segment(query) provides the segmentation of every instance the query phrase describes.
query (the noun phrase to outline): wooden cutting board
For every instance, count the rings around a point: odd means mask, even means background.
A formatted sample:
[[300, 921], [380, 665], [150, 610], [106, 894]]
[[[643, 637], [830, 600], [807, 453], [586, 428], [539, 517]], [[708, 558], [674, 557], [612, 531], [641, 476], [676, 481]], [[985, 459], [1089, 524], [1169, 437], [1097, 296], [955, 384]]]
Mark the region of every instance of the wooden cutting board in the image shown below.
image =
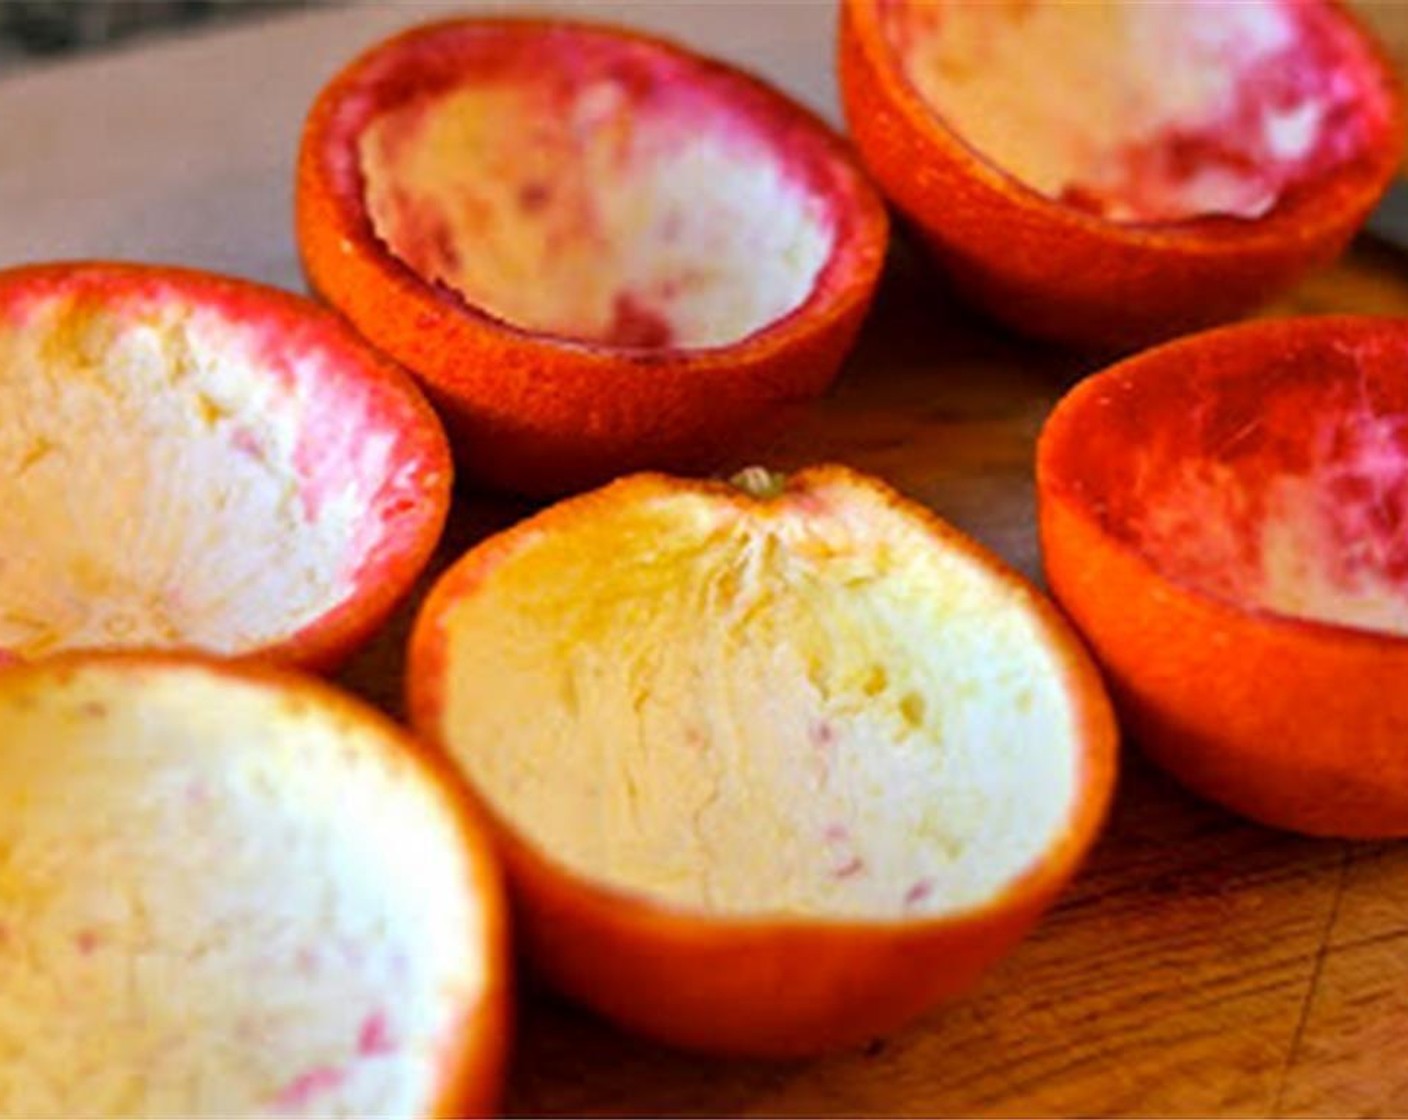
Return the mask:
[[[903, 1034], [830, 1060], [778, 1065], [713, 1061], [674, 1053], [622, 1034], [541, 992], [524, 992], [508, 1104], [511, 1112], [571, 1114], [1408, 1115], [1408, 845], [1309, 841], [1248, 825], [1187, 795], [1126, 749], [1122, 784], [1109, 828], [1082, 876], [1034, 934], [969, 997], [936, 1012]], [[334, 66], [381, 34], [444, 6], [406, 3], [296, 17], [0, 79], [0, 265], [71, 256], [112, 256], [186, 263], [301, 288], [289, 223], [293, 152], [302, 112]], [[777, 468], [835, 459], [880, 474], [1038, 577], [1032, 474], [1033, 442], [1051, 405], [1092, 363], [1012, 339], [956, 306], [923, 259], [901, 238], [874, 313], [837, 387], [781, 441], [746, 456]], [[673, 33], [764, 72], [835, 119], [830, 4], [776, 0], [770, 4], [589, 3], [567, 7]], [[1364, 243], [1266, 313], [1345, 311], [1408, 314], [1408, 260]], [[414, 600], [344, 674], [345, 683], [393, 711], [399, 710], [401, 651]], [[522, 504], [462, 494], [431, 574], [484, 535], [531, 511]], [[1408, 5], [1361, 5], [1408, 58]]]

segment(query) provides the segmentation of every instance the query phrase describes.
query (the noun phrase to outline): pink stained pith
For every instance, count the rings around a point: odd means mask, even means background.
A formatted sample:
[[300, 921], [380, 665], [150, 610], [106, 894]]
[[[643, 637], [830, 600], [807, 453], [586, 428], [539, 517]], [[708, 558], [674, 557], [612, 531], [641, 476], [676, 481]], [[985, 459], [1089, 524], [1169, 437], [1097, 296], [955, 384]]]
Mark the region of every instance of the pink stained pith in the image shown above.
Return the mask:
[[301, 421], [293, 458], [305, 515], [312, 521], [324, 515], [328, 502], [344, 497], [351, 486], [358, 489], [357, 516], [349, 551], [349, 561], [357, 564], [357, 574], [376, 570], [389, 554], [404, 546], [401, 521], [418, 522], [429, 492], [448, 481], [448, 461], [416, 443], [436, 424], [428, 409], [376, 379], [362, 378], [312, 341], [302, 346], [293, 345], [277, 358], [294, 384]]
[[[1124, 136], [1081, 137], [1083, 169], [1048, 194], [1065, 205], [1113, 221], [1132, 224], [1167, 223], [1207, 217], [1254, 219], [1270, 211], [1291, 190], [1370, 152], [1387, 125], [1391, 108], [1362, 43], [1339, 12], [1320, 0], [1284, 0], [1263, 6], [1285, 29], [1284, 40], [1264, 50], [1235, 33], [1219, 38], [1207, 35], [1208, 22], [1220, 13], [1206, 5], [1184, 3], [1187, 42], [1200, 44], [1193, 54], [1204, 68], [1219, 68], [1232, 77], [1230, 93], [1195, 112], [1145, 123], [1145, 127]], [[886, 40], [914, 80], [913, 66], [928, 38], [944, 34], [946, 4], [932, 0], [879, 0]], [[981, 26], [987, 38], [1020, 33], [1021, 19], [1006, 6], [993, 5], [994, 18]], [[994, 165], [1022, 180], [1022, 171], [979, 149]], [[1040, 73], [1028, 83], [1035, 96], [1043, 96]], [[963, 120], [945, 119], [949, 127], [963, 137]], [[1176, 50], [1163, 61], [1165, 66], [1178, 66]], [[1128, 5], [1130, 23], [1138, 21], [1137, 5]], [[1173, 83], [1175, 79], [1163, 73], [1148, 80]], [[1139, 98], [1139, 90], [1130, 88], [1130, 100]], [[941, 118], [945, 107], [932, 105]]]
[[[428, 410], [423, 420], [405, 395], [357, 367], [379, 361], [368, 352], [343, 353], [347, 344], [333, 337], [333, 325], [308, 319], [308, 312], [277, 293], [253, 290], [203, 274], [166, 275], [157, 270], [112, 270], [102, 265], [55, 268], [49, 276], [30, 276], [0, 295], [0, 320], [21, 327], [37, 312], [63, 302], [79, 313], [89, 308], [131, 322], [135, 330], [146, 320], [184, 308], [206, 328], [217, 320], [237, 338], [253, 367], [250, 384], [269, 378], [281, 389], [275, 408], [296, 413], [300, 422], [293, 458], [304, 512], [311, 521], [321, 516], [326, 500], [355, 482], [378, 482], [374, 500], [363, 502], [349, 553], [364, 569], [399, 542], [388, 514], [411, 512], [420, 496], [424, 463], [416, 459], [404, 461], [406, 449], [430, 420]], [[228, 428], [229, 445], [242, 455], [265, 461], [273, 453], [255, 429], [237, 422]], [[0, 665], [9, 656], [0, 651]]]
[[862, 873], [866, 867], [864, 861], [859, 855], [854, 855], [832, 871], [833, 878], [840, 880], [852, 878]]
[[913, 907], [921, 905], [932, 895], [934, 883], [928, 878], [914, 882], [904, 895], [904, 903], [906, 907]]
[[1318, 461], [1324, 464], [1320, 471], [1319, 512], [1326, 527], [1327, 558], [1332, 576], [1341, 583], [1354, 584], [1366, 576], [1383, 579], [1408, 592], [1408, 445], [1408, 414], [1385, 417], [1366, 411], [1346, 416], [1340, 425], [1326, 424], [1319, 429]]
[[1392, 328], [1313, 341], [1275, 338], [1238, 356], [1184, 358], [1168, 377], [1116, 378], [1100, 388], [1099, 431], [1089, 430], [1067, 463], [1076, 491], [1108, 531], [1135, 548], [1165, 577], [1236, 606], [1374, 630], [1404, 632], [1408, 616], [1408, 331]]
[[275, 1107], [286, 1108], [305, 1108], [314, 1103], [319, 1097], [336, 1090], [346, 1081], [347, 1071], [343, 1068], [325, 1065], [311, 1068], [293, 1079], [279, 1091], [274, 1100]]
[[[589, 177], [588, 165], [602, 155], [614, 175], [645, 176], [651, 167], [691, 151], [702, 134], [723, 141], [738, 162], [771, 165], [782, 179], [800, 187], [797, 203], [838, 238], [850, 230], [851, 172], [840, 167], [840, 149], [799, 124], [775, 97], [713, 63], [690, 58], [640, 38], [583, 25], [507, 21], [443, 25], [412, 33], [363, 65], [342, 103], [332, 138], [354, 152], [372, 123], [395, 122], [376, 131], [375, 157], [391, 174], [442, 102], [461, 90], [514, 90], [522, 95], [522, 127], [513, 158], [495, 161], [493, 195], [505, 192], [518, 203], [511, 214], [499, 211], [468, 178], [455, 193], [456, 220], [463, 226], [513, 221], [538, 230], [549, 263], [568, 250], [601, 243], [609, 233]], [[387, 185], [372, 230], [382, 245], [420, 278], [493, 317], [500, 317], [487, 298], [461, 286], [458, 266], [469, 250], [455, 243], [440, 203], [413, 196], [401, 183]], [[543, 334], [627, 349], [652, 350], [698, 345], [681, 336], [674, 302], [689, 298], [691, 282], [687, 266], [680, 277], [610, 292], [614, 315], [601, 327], [560, 322], [520, 324], [507, 312], [503, 321]], [[368, 167], [352, 159], [329, 157], [338, 187], [360, 212], [368, 198]], [[659, 218], [658, 237], [669, 244], [683, 217], [668, 206]], [[708, 199], [681, 202], [694, 212]], [[612, 97], [595, 97], [609, 86]]]
[[[1324, 402], [1325, 412], [1310, 411], [1289, 421], [1292, 430], [1274, 433], [1264, 443], [1249, 434], [1245, 450], [1232, 445], [1210, 458], [1188, 459], [1150, 484], [1145, 513], [1135, 527], [1140, 548], [1162, 566], [1214, 595], [1274, 610], [1283, 604], [1269, 573], [1271, 533], [1282, 532], [1310, 577], [1348, 595], [1369, 592], [1376, 586], [1391, 586], [1400, 598], [1408, 591], [1408, 540], [1402, 532], [1404, 507], [1408, 497], [1408, 428], [1404, 417], [1382, 418], [1367, 412], [1343, 410], [1346, 403]], [[1282, 459], [1279, 440], [1299, 428], [1310, 455], [1302, 464]], [[1334, 622], [1333, 606], [1313, 613]]]
[[252, 459], [263, 461], [266, 457], [265, 450], [257, 434], [246, 426], [241, 425], [234, 428], [230, 434], [230, 444], [237, 452]]
[[[835, 727], [829, 720], [817, 718], [811, 721], [808, 728], [808, 735], [811, 746], [810, 757], [810, 765], [813, 773], [822, 785], [828, 784], [831, 780], [837, 753], [837, 735]], [[844, 828], [837, 825], [832, 828]]]
[[[1108, 186], [1083, 185], [1089, 199], [1096, 202], [1096, 213], [1132, 221], [1173, 221], [1199, 216], [1205, 209], [1190, 200], [1190, 185], [1213, 175], [1227, 185], [1206, 212], [1253, 218], [1271, 209], [1289, 187], [1339, 166], [1367, 148], [1371, 134], [1368, 109], [1360, 99], [1353, 77], [1354, 61], [1340, 29], [1318, 12], [1304, 12], [1300, 34], [1288, 49], [1245, 65], [1239, 78], [1233, 101], [1215, 116], [1183, 126], [1168, 127], [1118, 148]], [[1277, 151], [1272, 122], [1279, 114], [1292, 118], [1299, 114], [1319, 116], [1313, 143], [1303, 151], [1288, 155]]]
[[614, 304], [614, 318], [604, 341], [616, 346], [642, 348], [659, 348], [669, 346], [673, 339], [673, 330], [665, 314], [652, 308], [649, 303], [628, 292], [617, 293]]
[[391, 1033], [387, 1013], [381, 1009], [369, 1014], [363, 1022], [359, 1032], [357, 1043], [357, 1053], [364, 1057], [382, 1056], [392, 1052], [396, 1049], [395, 1041]]
[[[839, 224], [846, 216], [846, 200], [836, 197], [836, 153], [824, 140], [803, 130], [772, 95], [712, 61], [685, 56], [641, 38], [583, 24], [544, 24], [506, 20], [435, 26], [407, 35], [396, 51], [384, 53], [366, 63], [342, 107], [338, 124], [345, 136], [355, 137], [384, 111], [414, 105], [423, 112], [434, 112], [436, 99], [466, 85], [504, 86], [538, 90], [544, 102], [544, 124], [551, 123], [553, 111], [579, 90], [605, 77], [625, 89], [625, 108], [633, 114], [675, 123], [674, 143], [685, 143], [701, 129], [719, 129], [778, 161], [788, 176], [806, 184], [829, 221]], [[521, 185], [520, 207], [531, 212], [550, 202], [559, 186], [532, 178]], [[354, 155], [339, 169], [346, 188], [361, 190]], [[595, 127], [607, 121], [587, 118], [577, 122], [580, 127]]]
[[[430, 415], [377, 368], [383, 360], [339, 337], [335, 327], [280, 293], [252, 290], [211, 277], [195, 275], [172, 281], [154, 277], [139, 297], [150, 306], [187, 306], [218, 315], [239, 338], [256, 370], [255, 378], [269, 378], [279, 389], [274, 407], [298, 416], [293, 458], [304, 513], [311, 522], [321, 517], [327, 502], [355, 484], [365, 491], [349, 552], [366, 569], [381, 552], [400, 543], [386, 513], [389, 506], [405, 512], [408, 498], [418, 497], [425, 456], [406, 458], [406, 452], [430, 421]], [[273, 451], [248, 425], [233, 425], [229, 434], [231, 446], [242, 454], [266, 460]], [[131, 282], [124, 277], [122, 291], [108, 295], [115, 305], [137, 311], [143, 304], [127, 292]], [[100, 268], [82, 282], [101, 284], [106, 273]]]

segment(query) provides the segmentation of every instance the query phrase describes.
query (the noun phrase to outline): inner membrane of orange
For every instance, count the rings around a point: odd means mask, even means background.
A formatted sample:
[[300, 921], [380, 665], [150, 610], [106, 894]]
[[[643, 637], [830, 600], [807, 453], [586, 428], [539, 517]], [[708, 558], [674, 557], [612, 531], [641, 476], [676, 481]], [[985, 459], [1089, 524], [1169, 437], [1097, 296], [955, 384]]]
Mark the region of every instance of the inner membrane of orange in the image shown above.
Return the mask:
[[552, 34], [527, 28], [485, 29], [464, 34], [459, 69], [447, 79], [393, 98], [368, 120], [357, 139], [362, 181], [374, 230], [391, 252], [422, 277], [456, 292], [475, 307], [528, 331], [627, 347], [707, 347], [735, 342], [791, 312], [808, 297], [837, 237], [827, 202], [798, 170], [795, 141], [748, 98], [733, 102], [728, 82], [654, 46], [582, 30]]
[[444, 615], [445, 705], [436, 731], [498, 814], [553, 860], [590, 879], [690, 910], [728, 914], [890, 920], [956, 912], [988, 902], [1051, 851], [1079, 803], [1081, 724], [1058, 645], [1022, 591], [862, 488], [833, 484], [749, 510], [714, 496], [670, 491], [594, 503], [575, 522], [528, 535]]
[[1408, 633], [1408, 386], [1393, 367], [1408, 359], [1408, 347], [1377, 342], [1360, 346], [1289, 347], [1254, 374], [1226, 371], [1196, 379], [1171, 370], [1167, 379], [1150, 378], [1112, 391], [1099, 415], [1100, 429], [1071, 444], [1063, 470], [1110, 531], [1138, 549], [1164, 574], [1231, 603], [1283, 615], [1393, 633]]
[[1203, 216], [1257, 218], [1271, 210], [1291, 187], [1366, 152], [1387, 122], [1387, 99], [1365, 47], [1328, 5], [1294, 0], [1131, 2], [1124, 0], [879, 0], [883, 30], [903, 74], [936, 114], [983, 157], [1040, 193], [1115, 221], [1134, 223], [1175, 221]]

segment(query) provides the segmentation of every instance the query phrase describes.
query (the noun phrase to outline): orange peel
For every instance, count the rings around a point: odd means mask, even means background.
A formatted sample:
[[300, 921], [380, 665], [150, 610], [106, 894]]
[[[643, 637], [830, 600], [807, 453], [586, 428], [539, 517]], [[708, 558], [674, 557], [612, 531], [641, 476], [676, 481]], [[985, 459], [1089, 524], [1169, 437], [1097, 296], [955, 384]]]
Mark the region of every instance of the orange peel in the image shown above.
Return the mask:
[[840, 38], [840, 80], [850, 132], [876, 182], [917, 228], [959, 290], [997, 320], [1026, 333], [1082, 348], [1129, 349], [1240, 316], [1337, 255], [1366, 218], [1398, 168], [1405, 122], [1396, 70], [1350, 10], [1330, 0], [1247, 0], [1229, 5], [1102, 2], [964, 3], [959, 0], [843, 0]]
[[310, 284], [366, 337], [418, 376], [445, 419], [465, 474], [495, 488], [542, 495], [584, 488], [641, 467], [710, 470], [745, 442], [777, 429], [830, 384], [851, 344], [876, 285], [889, 237], [886, 211], [841, 140], [811, 113], [756, 79], [670, 42], [629, 31], [567, 20], [483, 19], [445, 21], [411, 29], [369, 49], [327, 84], [308, 115], [298, 164], [297, 237]]
[[1067, 882], [1098, 832], [1115, 777], [1115, 727], [1101, 683], [1078, 640], [1048, 602], [997, 558], [876, 480], [831, 466], [742, 489], [641, 474], [560, 504], [473, 549], [439, 580], [421, 609], [410, 640], [407, 685], [412, 726], [457, 760], [493, 821], [517, 900], [526, 955], [554, 985], [621, 1024], [674, 1044], [718, 1053], [789, 1056], [845, 1047], [891, 1031], [968, 988], [1016, 943]]
[[1328, 317], [1250, 323], [1196, 335], [1135, 356], [1081, 383], [1060, 402], [1040, 436], [1037, 474], [1041, 541], [1048, 584], [1099, 658], [1133, 740], [1188, 787], [1262, 823], [1312, 834], [1357, 837], [1408, 836], [1408, 696], [1398, 684], [1408, 670], [1408, 562], [1403, 527], [1408, 505], [1408, 325], [1394, 320]]
[[415, 384], [328, 313], [298, 296], [238, 280], [173, 267], [91, 262], [28, 266], [0, 272], [0, 463], [0, 528], [7, 550], [0, 572], [0, 655], [29, 659], [72, 648], [192, 648], [319, 669], [332, 668], [372, 634], [411, 586], [437, 541], [448, 511], [452, 468], [445, 434]]
[[0, 846], [6, 981], [0, 1000], [7, 1037], [20, 1039], [0, 1087], [0, 1110], [9, 1115], [300, 1115], [459, 1116], [489, 1114], [498, 1104], [508, 1043], [508, 936], [505, 897], [491, 843], [453, 770], [380, 714], [317, 680], [250, 664], [171, 654], [67, 654], [0, 672]]

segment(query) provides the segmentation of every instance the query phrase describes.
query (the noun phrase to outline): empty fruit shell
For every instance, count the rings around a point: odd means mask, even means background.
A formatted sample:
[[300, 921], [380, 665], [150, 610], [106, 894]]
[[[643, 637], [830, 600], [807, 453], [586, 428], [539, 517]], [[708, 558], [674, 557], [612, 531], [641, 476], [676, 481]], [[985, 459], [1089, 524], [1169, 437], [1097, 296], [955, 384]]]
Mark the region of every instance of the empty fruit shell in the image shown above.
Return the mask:
[[1194, 336], [1136, 356], [1083, 382], [1058, 405], [1042, 434], [1037, 464], [1041, 538], [1049, 586], [1101, 660], [1133, 740], [1192, 789], [1264, 823], [1308, 833], [1366, 837], [1408, 836], [1408, 695], [1402, 687], [1408, 661], [1408, 321], [1331, 317], [1252, 323]]
[[640, 33], [561, 21], [467, 19], [417, 27], [371, 49], [330, 82], [311, 110], [304, 133], [298, 175], [297, 235], [311, 285], [366, 336], [420, 377], [444, 417], [466, 473], [494, 487], [540, 495], [579, 489], [641, 467], [711, 468], [750, 435], [775, 428], [833, 380], [869, 303], [888, 243], [886, 212], [839, 138], [810, 113], [744, 73]]
[[961, 0], [844, 0], [841, 37], [841, 80], [847, 119], [862, 157], [882, 188], [918, 227], [960, 289], [997, 319], [1031, 334], [1083, 346], [1128, 348], [1236, 317], [1336, 255], [1366, 217], [1398, 167], [1405, 121], [1395, 73], [1349, 10], [1329, 0], [1145, 3], [1105, 0], [972, 3]]
[[1027, 930], [1073, 873], [1100, 825], [1114, 776], [1115, 728], [1100, 681], [1073, 634], [1043, 598], [989, 553], [876, 481], [835, 467], [809, 470], [757, 497], [731, 487], [641, 474], [557, 506], [469, 552], [433, 589], [412, 632], [407, 683], [413, 724], [457, 760], [494, 818], [521, 909], [527, 954], [553, 983], [620, 1023], [678, 1045], [725, 1053], [786, 1056], [851, 1045], [896, 1029], [940, 1000], [966, 989]]
[[438, 420], [411, 381], [324, 310], [297, 296], [241, 281], [174, 268], [105, 263], [39, 265], [0, 272], [0, 538], [6, 542], [0, 570], [0, 652], [24, 660], [68, 648], [188, 647], [326, 669], [343, 658], [381, 623], [427, 561], [445, 521], [452, 473], [448, 447]]
[[9, 1052], [0, 1086], [0, 1112], [7, 1116], [471, 1115], [494, 1109], [502, 1079], [508, 1015], [506, 903], [489, 842], [451, 770], [377, 713], [314, 680], [245, 665], [169, 655], [78, 654], [0, 671], [0, 943], [5, 949], [0, 1011]]

